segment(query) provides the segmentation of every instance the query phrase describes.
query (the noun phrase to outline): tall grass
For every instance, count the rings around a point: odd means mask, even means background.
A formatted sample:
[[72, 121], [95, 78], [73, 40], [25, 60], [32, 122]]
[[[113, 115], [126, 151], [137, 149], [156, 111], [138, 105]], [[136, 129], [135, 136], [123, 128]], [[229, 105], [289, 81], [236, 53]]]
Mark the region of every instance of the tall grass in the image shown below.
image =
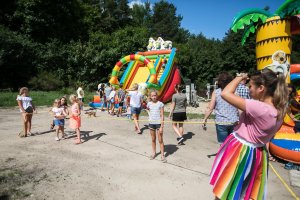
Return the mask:
[[[76, 91], [73, 91], [69, 89], [63, 89], [60, 91], [52, 91], [48, 92], [42, 91], [30, 91], [30, 92], [29, 96], [32, 97], [34, 105], [39, 106], [52, 106], [54, 99], [62, 97], [64, 95], [76, 94]], [[10, 107], [17, 106], [16, 97], [17, 99], [18, 92], [0, 92], [0, 107]], [[93, 96], [96, 94], [93, 92], [85, 91], [85, 103], [87, 106], [89, 102], [93, 100]]]

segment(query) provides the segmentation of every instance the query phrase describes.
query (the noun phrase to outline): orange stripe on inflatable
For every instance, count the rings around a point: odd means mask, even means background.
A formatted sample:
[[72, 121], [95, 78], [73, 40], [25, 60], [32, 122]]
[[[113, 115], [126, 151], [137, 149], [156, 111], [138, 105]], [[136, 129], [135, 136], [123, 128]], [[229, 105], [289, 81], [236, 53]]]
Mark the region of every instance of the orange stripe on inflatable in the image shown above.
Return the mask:
[[156, 50], [154, 51], [140, 52], [137, 53], [137, 54], [145, 56], [150, 55], [166, 54], [170, 54], [172, 50]]
[[270, 143], [270, 152], [275, 155], [275, 156], [284, 160], [292, 162], [298, 164], [300, 164], [300, 152], [298, 152], [282, 148], [277, 146], [272, 143]]
[[294, 129], [293, 128], [293, 127], [285, 125], [282, 125], [280, 129], [279, 129], [277, 133], [295, 133]]

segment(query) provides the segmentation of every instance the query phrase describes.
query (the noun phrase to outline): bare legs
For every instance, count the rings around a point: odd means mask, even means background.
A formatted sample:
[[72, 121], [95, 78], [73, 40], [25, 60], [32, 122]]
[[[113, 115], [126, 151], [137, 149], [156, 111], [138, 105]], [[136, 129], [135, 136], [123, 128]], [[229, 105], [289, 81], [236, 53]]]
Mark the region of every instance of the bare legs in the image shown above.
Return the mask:
[[80, 129], [78, 128], [76, 129], [75, 130], [77, 137], [76, 144], [80, 144], [81, 142]]
[[[175, 132], [178, 136], [178, 137], [182, 137], [183, 135], [184, 130], [183, 127], [183, 123], [177, 123], [173, 123], [172, 126]], [[177, 128], [177, 124], [180, 126], [178, 127]]]
[[164, 160], [165, 162], [164, 151], [163, 134], [164, 133], [158, 130], [156, 130], [150, 129], [150, 131], [152, 142], [152, 153], [151, 158], [153, 159], [155, 157], [156, 153], [156, 131], [157, 133], [158, 139], [160, 147], [161, 154], [161, 158], [163, 162]]
[[141, 132], [138, 121], [139, 119], [139, 115], [137, 114], [133, 114], [133, 117], [135, 125], [135, 129], [138, 133], [142, 133]]
[[32, 118], [32, 114], [24, 113], [22, 113], [23, 123], [24, 132], [25, 138], [29, 132], [30, 135], [31, 131], [31, 126], [32, 122], [31, 124]]

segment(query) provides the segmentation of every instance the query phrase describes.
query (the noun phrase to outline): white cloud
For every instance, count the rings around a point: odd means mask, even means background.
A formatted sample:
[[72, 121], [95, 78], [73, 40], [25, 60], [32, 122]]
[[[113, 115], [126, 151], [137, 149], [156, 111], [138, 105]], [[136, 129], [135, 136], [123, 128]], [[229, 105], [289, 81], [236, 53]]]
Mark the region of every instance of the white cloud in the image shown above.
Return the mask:
[[134, 0], [129, 3], [128, 4], [129, 7], [132, 8], [134, 4], [135, 5], [145, 5], [145, 3], [144, 3], [140, 0]]
[[[132, 1], [128, 3], [128, 5], [131, 9], [132, 8], [134, 4], [135, 5], [145, 6], [145, 3], [141, 0], [132, 0]], [[150, 4], [150, 9], [154, 8], [153, 7], [153, 4]]]

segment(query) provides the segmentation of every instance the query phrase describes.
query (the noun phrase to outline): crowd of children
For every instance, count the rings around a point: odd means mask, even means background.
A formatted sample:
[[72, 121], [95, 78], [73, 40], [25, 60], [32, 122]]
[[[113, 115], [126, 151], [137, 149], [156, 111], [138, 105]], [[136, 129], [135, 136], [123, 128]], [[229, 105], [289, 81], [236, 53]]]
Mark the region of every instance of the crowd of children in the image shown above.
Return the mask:
[[[265, 199], [266, 195], [266, 188], [268, 164], [268, 153], [266, 149], [266, 145], [272, 138], [278, 130], [282, 122], [287, 109], [288, 93], [284, 75], [280, 73], [275, 73], [267, 68], [249, 77], [244, 73], [239, 74], [224, 87], [220, 93], [220, 98], [241, 111], [238, 124], [232, 129], [231, 134], [222, 140], [222, 143], [212, 166], [210, 184], [213, 185], [213, 191], [217, 199]], [[117, 103], [121, 103], [120, 110], [118, 107], [117, 116], [122, 115], [122, 104], [127, 106], [130, 109], [133, 116], [136, 133], [140, 134], [141, 130], [139, 124], [139, 115], [141, 111], [143, 96], [138, 90], [138, 85], [134, 84], [132, 88], [125, 91], [121, 90], [116, 91], [114, 86], [100, 86], [98, 91], [101, 99], [107, 104], [107, 112], [112, 115], [115, 114], [114, 110]], [[149, 159], [154, 159], [156, 155], [156, 137], [158, 138], [160, 149], [162, 162], [167, 162], [164, 153], [163, 133], [164, 123], [164, 104], [158, 100], [158, 95], [156, 91], [151, 91], [149, 95], [149, 101], [146, 108], [149, 114], [149, 127], [152, 145], [152, 153]], [[58, 98], [54, 102], [52, 110], [54, 118], [54, 125], [58, 127], [56, 131], [56, 140], [60, 140], [59, 135], [59, 131], [61, 131], [61, 138], [65, 138], [64, 131], [64, 120], [68, 113], [70, 117], [69, 123], [71, 128], [75, 130], [77, 135], [76, 144], [81, 144], [80, 134], [81, 118], [80, 103], [75, 95], [70, 95], [71, 108], [69, 113], [66, 106]], [[175, 132], [178, 136], [178, 143], [182, 142], [183, 138], [183, 121], [186, 120], [186, 96], [181, 93], [182, 87], [179, 85], [175, 85], [176, 94], [173, 95], [170, 116], [173, 122], [172, 126]], [[17, 98], [18, 104], [23, 117], [25, 136], [30, 135], [32, 113], [35, 109], [29, 96], [28, 92], [28, 88], [21, 88], [20, 94]], [[246, 99], [236, 94], [236, 90], [240, 83], [250, 78], [249, 87], [250, 95], [252, 99]], [[126, 94], [131, 98], [127, 101]]]

